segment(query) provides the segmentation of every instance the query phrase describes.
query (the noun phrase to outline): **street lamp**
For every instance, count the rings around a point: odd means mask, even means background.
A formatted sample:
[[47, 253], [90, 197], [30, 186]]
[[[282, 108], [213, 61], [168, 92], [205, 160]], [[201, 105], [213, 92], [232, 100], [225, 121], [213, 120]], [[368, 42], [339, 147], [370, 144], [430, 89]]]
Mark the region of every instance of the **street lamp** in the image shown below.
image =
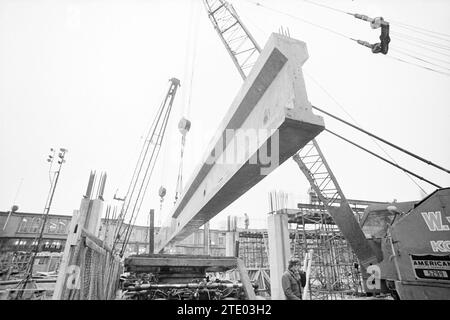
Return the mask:
[[10, 218], [11, 214], [17, 212], [19, 208], [17, 205], [13, 205], [9, 211], [8, 214], [7, 218], [3, 227], [3, 231], [5, 230], [8, 222]]
[[[32, 256], [30, 260], [29, 265], [28, 271], [25, 277], [25, 280], [23, 286], [24, 290], [30, 278], [32, 278], [33, 267], [37, 253], [38, 253], [40, 245], [42, 241], [44, 230], [53, 199], [56, 187], [63, 163], [65, 163], [65, 154], [69, 151], [64, 148], [59, 148], [58, 158], [59, 160], [57, 162], [59, 165], [58, 169], [54, 172], [54, 178], [50, 178], [51, 185], [47, 199], [46, 206], [44, 210], [43, 217], [43, 221], [38, 240]], [[51, 153], [48, 157], [46, 161], [50, 163], [49, 174], [51, 173], [51, 169], [55, 158], [55, 151], [52, 147], [50, 150]], [[17, 294], [17, 299], [21, 298], [23, 294], [23, 290]]]

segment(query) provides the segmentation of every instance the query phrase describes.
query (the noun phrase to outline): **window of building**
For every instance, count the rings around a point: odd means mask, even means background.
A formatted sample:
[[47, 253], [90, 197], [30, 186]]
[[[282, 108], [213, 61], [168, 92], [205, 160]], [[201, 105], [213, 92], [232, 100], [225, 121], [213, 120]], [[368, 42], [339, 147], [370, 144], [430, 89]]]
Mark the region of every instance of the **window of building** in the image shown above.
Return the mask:
[[55, 249], [59, 249], [61, 246], [61, 242], [59, 241], [53, 241], [50, 246], [50, 248]]
[[[23, 217], [19, 225], [17, 232], [22, 233], [36, 233], [40, 232], [41, 226], [41, 218], [37, 217]], [[44, 232], [52, 234], [63, 234], [67, 233], [66, 230], [70, 220], [65, 219], [51, 218], [46, 223]]]
[[199, 245], [203, 245], [204, 241], [204, 237], [203, 230], [202, 230], [195, 232], [194, 241], [194, 243], [192, 244]]
[[144, 245], [140, 245], [138, 251], [139, 254], [145, 254], [146, 252], [146, 246]]
[[31, 230], [27, 232], [35, 233], [39, 232], [41, 227], [41, 219], [39, 218], [33, 218], [31, 228]]
[[44, 265], [48, 263], [49, 259], [49, 257], [42, 257], [38, 258], [38, 264], [40, 265]]
[[46, 227], [47, 231], [47, 233], [49, 233], [53, 234], [57, 232], [57, 229], [58, 219], [49, 219]]
[[31, 224], [32, 220], [31, 218], [23, 217], [19, 225], [18, 233], [19, 232], [25, 233], [29, 232], [29, 231]]
[[57, 229], [57, 233], [60, 234], [64, 234], [68, 232], [66, 230], [69, 223], [69, 221], [61, 219], [58, 222]]
[[183, 240], [182, 241], [181, 243], [184, 244], [194, 244], [195, 242], [195, 238], [194, 240], [195, 234], [196, 233], [192, 234], [187, 237]]
[[137, 251], [136, 244], [128, 244], [126, 247], [126, 253], [129, 255], [133, 255], [137, 254]]

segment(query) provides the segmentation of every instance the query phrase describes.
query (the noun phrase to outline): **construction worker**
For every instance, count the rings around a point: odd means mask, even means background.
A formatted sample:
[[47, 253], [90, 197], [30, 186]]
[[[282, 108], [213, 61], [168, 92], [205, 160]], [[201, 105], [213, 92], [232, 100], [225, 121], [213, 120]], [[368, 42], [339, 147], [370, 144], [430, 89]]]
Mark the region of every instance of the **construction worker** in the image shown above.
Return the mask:
[[381, 33], [380, 37], [379, 37], [381, 42], [372, 45], [372, 52], [374, 53], [378, 53], [387, 54], [388, 52], [390, 39], [389, 34], [389, 24], [384, 22], [383, 18], [376, 18], [376, 19], [380, 19]]
[[282, 276], [282, 287], [287, 300], [302, 300], [302, 289], [306, 283], [306, 276], [305, 272], [300, 269], [301, 268], [300, 264], [300, 260], [296, 258], [291, 258], [288, 263], [288, 270], [285, 271]]

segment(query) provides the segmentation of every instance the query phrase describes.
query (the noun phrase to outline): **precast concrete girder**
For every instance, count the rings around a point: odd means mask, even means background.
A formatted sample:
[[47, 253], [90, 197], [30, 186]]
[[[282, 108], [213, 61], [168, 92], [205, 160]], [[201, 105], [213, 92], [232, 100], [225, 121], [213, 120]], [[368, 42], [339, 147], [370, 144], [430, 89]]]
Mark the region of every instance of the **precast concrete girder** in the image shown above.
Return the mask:
[[242, 195], [290, 157], [324, 129], [323, 118], [312, 113], [311, 105], [308, 100], [301, 67], [308, 58], [306, 43], [278, 34], [272, 34], [249, 75], [246, 79], [210, 143], [202, 160], [187, 183], [183, 192], [163, 227], [155, 240], [155, 252], [161, 252], [166, 245], [183, 239], [199, 228]]

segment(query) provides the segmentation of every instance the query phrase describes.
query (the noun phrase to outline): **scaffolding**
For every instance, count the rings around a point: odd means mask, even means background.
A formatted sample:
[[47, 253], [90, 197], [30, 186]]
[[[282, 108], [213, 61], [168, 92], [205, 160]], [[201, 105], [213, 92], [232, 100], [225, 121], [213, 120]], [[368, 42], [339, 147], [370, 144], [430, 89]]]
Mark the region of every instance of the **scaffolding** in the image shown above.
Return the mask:
[[309, 299], [314, 300], [337, 300], [353, 298], [362, 293], [360, 274], [358, 270], [358, 261], [349, 245], [333, 221], [330, 215], [323, 209], [307, 209], [303, 208], [294, 216], [289, 218], [289, 222], [296, 227], [290, 232], [291, 254], [303, 261], [307, 252], [312, 249], [313, 253], [309, 283]]
[[[288, 210], [290, 237], [290, 245], [291, 255], [303, 261], [308, 251], [313, 251], [309, 288], [309, 300], [334, 300], [351, 299], [362, 294], [361, 278], [356, 257], [348, 243], [323, 207], [316, 205], [314, 209], [310, 204], [296, 210]], [[250, 278], [258, 284], [260, 290], [270, 294], [270, 275], [268, 257], [267, 231], [262, 230], [237, 231], [238, 237], [238, 255], [243, 261], [249, 273]]]
[[[347, 242], [327, 212], [321, 209], [302, 208], [293, 213], [289, 213], [290, 233], [290, 243], [291, 255], [303, 261], [308, 251], [312, 249], [313, 253], [309, 286], [309, 300], [333, 300], [350, 299], [362, 294], [361, 282], [357, 259]], [[248, 271], [250, 279], [258, 284], [259, 292], [270, 294], [270, 274], [268, 256], [267, 230], [252, 230], [250, 231], [238, 231], [238, 257], [242, 259]]]
[[239, 234], [239, 247], [238, 252], [239, 256], [244, 262], [246, 268], [268, 268], [268, 258], [266, 250], [266, 246], [265, 242], [267, 238], [267, 232], [241, 231]]
[[267, 231], [253, 230], [237, 231], [238, 239], [238, 256], [244, 263], [249, 275], [250, 279], [258, 285], [258, 294], [263, 295], [270, 295], [270, 276], [268, 256], [268, 240]]

